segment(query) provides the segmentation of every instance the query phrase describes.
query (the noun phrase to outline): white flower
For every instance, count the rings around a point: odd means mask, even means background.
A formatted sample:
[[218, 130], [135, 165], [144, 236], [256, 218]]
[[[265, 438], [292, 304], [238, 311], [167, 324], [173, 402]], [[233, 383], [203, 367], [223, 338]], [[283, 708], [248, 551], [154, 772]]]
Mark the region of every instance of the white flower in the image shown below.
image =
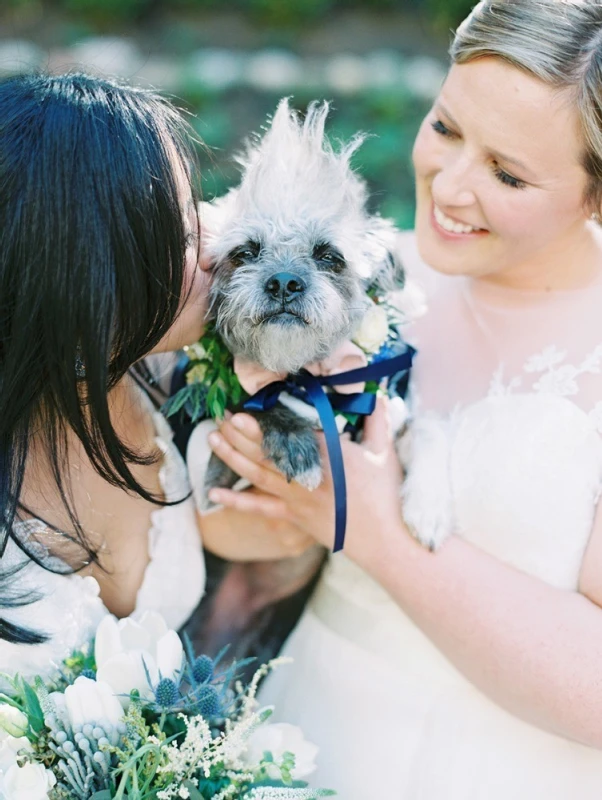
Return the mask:
[[244, 762], [250, 766], [259, 764], [265, 751], [270, 751], [276, 763], [280, 763], [285, 752], [292, 752], [295, 756], [295, 766], [291, 776], [296, 780], [303, 779], [316, 769], [315, 759], [318, 752], [318, 747], [305, 739], [302, 731], [299, 727], [286, 723], [273, 723], [262, 725], [255, 729], [248, 740], [246, 751], [243, 755]]
[[17, 763], [17, 755], [23, 751], [30, 753], [34, 751], [28, 739], [24, 737], [14, 737], [8, 734], [4, 731], [0, 731], [0, 775], [4, 774], [8, 771], [10, 767]]
[[388, 317], [385, 309], [375, 303], [371, 303], [366, 312], [358, 329], [353, 337], [353, 341], [357, 344], [365, 351], [369, 353], [376, 353], [387, 340], [389, 333]]
[[111, 616], [104, 617], [97, 630], [95, 644], [95, 656], [97, 667], [97, 679], [110, 685], [125, 709], [128, 705], [130, 692], [134, 689], [138, 690], [143, 698], [149, 700], [154, 697], [153, 689], [162, 677], [176, 680], [182, 667], [183, 655], [182, 643], [175, 631], [169, 630], [162, 616], [155, 612], [145, 612], [138, 621], [128, 618], [117, 621]]
[[118, 724], [123, 715], [123, 709], [111, 686], [101, 680], [94, 680], [80, 676], [72, 685], [67, 687], [64, 693], [67, 714], [72, 728], [89, 724], [102, 724], [107, 722], [114, 726]]
[[187, 354], [191, 360], [197, 360], [201, 361], [209, 358], [208, 354], [204, 347], [198, 342], [191, 345], [186, 346], [184, 349]]
[[27, 716], [17, 708], [6, 703], [0, 703], [0, 728], [9, 734], [14, 737], [22, 737], [27, 732], [28, 726], [28, 720]]
[[3, 796], [8, 800], [48, 800], [49, 792], [56, 783], [56, 778], [50, 770], [45, 769], [42, 764], [26, 763], [20, 768], [15, 762], [0, 779], [0, 785]]
[[197, 363], [186, 372], [186, 381], [188, 385], [195, 383], [203, 383], [206, 378], [209, 366], [207, 363]]

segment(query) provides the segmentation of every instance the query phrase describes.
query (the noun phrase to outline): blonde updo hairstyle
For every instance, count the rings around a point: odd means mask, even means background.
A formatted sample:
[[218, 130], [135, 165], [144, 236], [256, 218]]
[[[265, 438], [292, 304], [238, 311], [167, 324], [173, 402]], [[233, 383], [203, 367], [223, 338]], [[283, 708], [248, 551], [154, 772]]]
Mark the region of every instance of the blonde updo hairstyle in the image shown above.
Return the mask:
[[589, 178], [585, 201], [586, 207], [599, 223], [602, 204], [602, 0], [485, 0], [478, 4], [458, 28], [449, 52], [454, 64], [463, 64], [482, 57], [497, 57], [555, 87], [560, 91], [566, 91], [572, 99], [579, 114], [584, 145], [582, 164]]

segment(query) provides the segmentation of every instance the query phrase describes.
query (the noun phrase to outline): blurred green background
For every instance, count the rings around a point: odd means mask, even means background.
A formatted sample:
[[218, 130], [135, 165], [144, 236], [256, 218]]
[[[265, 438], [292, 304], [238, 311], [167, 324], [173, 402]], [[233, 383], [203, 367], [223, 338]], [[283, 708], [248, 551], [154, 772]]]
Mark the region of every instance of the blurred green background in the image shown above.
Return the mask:
[[209, 199], [237, 181], [231, 156], [248, 134], [259, 130], [282, 96], [291, 96], [293, 104], [302, 110], [312, 99], [329, 99], [333, 109], [329, 126], [330, 136], [346, 140], [359, 130], [371, 134], [353, 160], [356, 167], [369, 183], [372, 206], [404, 228], [412, 227], [414, 205], [410, 153], [415, 133], [443, 79], [452, 31], [474, 4], [473, 0], [0, 0], [0, 76], [30, 69], [48, 69], [55, 72], [78, 68], [116, 75], [160, 89], [190, 115], [190, 121], [207, 146], [201, 154], [204, 196]]

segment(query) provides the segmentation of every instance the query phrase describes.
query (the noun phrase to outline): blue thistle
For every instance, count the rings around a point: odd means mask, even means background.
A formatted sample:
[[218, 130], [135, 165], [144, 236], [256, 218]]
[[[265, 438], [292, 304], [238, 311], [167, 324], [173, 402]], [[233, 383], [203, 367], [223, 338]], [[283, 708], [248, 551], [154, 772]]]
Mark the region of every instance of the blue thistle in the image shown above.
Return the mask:
[[158, 705], [163, 708], [169, 708], [176, 704], [179, 698], [178, 688], [174, 681], [168, 678], [162, 678], [159, 682], [155, 690], [155, 698]]
[[196, 704], [196, 711], [206, 719], [214, 718], [220, 715], [221, 711], [221, 705], [218, 692], [214, 686], [210, 685], [205, 685], [200, 688], [198, 692], [198, 698]]
[[96, 674], [95, 670], [91, 669], [83, 669], [80, 676], [88, 678], [92, 680], [96, 680]]
[[205, 683], [211, 679], [213, 675], [214, 665], [212, 659], [205, 655], [202, 655], [196, 658], [192, 666], [192, 673], [194, 680], [198, 683]]

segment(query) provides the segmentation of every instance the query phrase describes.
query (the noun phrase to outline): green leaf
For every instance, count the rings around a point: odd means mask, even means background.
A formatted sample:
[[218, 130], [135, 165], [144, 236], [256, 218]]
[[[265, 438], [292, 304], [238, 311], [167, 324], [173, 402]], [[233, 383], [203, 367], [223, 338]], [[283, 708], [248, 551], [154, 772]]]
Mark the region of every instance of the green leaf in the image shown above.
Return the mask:
[[190, 394], [188, 386], [179, 391], [172, 397], [168, 399], [161, 409], [166, 416], [172, 416], [178, 412], [186, 403]]
[[184, 783], [185, 788], [188, 789], [189, 793], [190, 800], [204, 800], [204, 797], [192, 783], [188, 781]]
[[23, 696], [25, 703], [25, 712], [28, 718], [31, 727], [35, 733], [39, 733], [45, 728], [43, 713], [37, 695], [31, 686], [22, 679], [21, 682]]
[[112, 800], [111, 791], [107, 789], [106, 790], [102, 790], [95, 793], [90, 797], [90, 800]]

